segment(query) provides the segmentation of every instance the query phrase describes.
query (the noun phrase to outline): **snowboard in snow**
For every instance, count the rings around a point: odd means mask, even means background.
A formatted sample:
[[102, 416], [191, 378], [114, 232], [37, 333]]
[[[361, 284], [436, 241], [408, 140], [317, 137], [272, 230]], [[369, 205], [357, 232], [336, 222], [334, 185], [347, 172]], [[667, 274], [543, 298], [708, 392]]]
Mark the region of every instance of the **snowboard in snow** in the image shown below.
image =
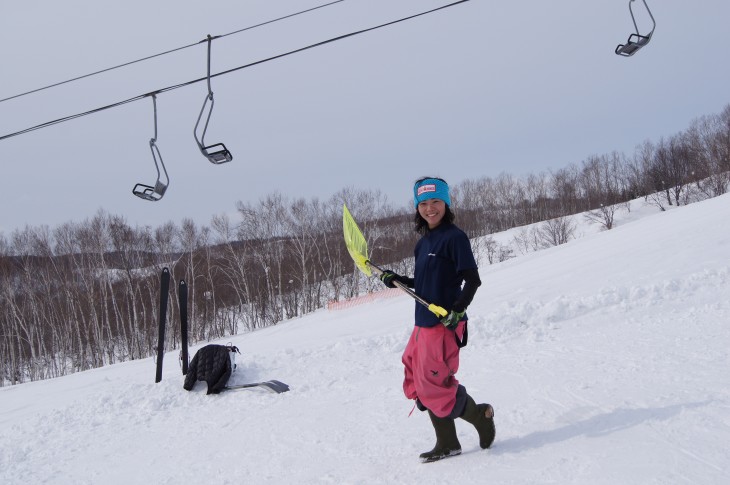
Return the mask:
[[259, 387], [275, 393], [281, 393], [289, 391], [290, 389], [288, 385], [280, 381], [276, 380], [271, 380], [267, 381], [254, 383], [240, 384], [229, 385], [225, 387], [224, 390], [238, 390], [255, 388]]

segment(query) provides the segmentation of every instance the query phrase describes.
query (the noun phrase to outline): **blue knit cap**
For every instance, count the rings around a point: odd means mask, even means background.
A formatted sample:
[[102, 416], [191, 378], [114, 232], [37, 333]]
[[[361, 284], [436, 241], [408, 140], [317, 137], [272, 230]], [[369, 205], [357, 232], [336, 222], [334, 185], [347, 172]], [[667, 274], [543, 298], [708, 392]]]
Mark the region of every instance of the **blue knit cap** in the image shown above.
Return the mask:
[[418, 182], [414, 186], [414, 204], [417, 209], [419, 203], [425, 200], [432, 199], [439, 199], [446, 203], [449, 207], [451, 204], [448, 185], [445, 181], [435, 178], [427, 178]]

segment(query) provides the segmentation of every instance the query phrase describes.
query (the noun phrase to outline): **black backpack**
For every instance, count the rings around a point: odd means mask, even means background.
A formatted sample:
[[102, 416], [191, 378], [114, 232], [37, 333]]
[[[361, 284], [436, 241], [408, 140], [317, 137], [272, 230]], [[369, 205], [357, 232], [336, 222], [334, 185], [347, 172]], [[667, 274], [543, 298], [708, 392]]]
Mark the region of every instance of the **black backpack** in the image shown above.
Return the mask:
[[232, 345], [225, 345], [209, 344], [199, 349], [194, 356], [189, 366], [185, 379], [183, 387], [188, 391], [192, 390], [197, 381], [205, 381], [208, 387], [207, 394], [217, 394], [223, 390], [236, 366], [235, 361], [235, 354], [240, 352], [238, 348]]

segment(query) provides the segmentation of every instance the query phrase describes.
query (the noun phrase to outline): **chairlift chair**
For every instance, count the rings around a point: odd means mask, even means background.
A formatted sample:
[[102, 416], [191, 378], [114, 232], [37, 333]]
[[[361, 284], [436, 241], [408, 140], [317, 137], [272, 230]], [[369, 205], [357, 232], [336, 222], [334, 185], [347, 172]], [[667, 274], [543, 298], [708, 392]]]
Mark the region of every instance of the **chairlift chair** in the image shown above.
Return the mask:
[[632, 3], [636, 0], [629, 0], [629, 7], [632, 19], [636, 32], [631, 34], [625, 44], [620, 44], [615, 48], [615, 53], [620, 56], [629, 57], [636, 53], [640, 49], [649, 43], [653, 34], [656, 24], [653, 16], [645, 0], [642, 0], [652, 21], [653, 26], [650, 32], [645, 35], [640, 34], [635, 18], [632, 7]]
[[133, 189], [133, 194], [145, 200], [152, 201], [158, 201], [163, 197], [169, 185], [169, 178], [159, 149], [156, 144], [157, 134], [157, 120], [156, 97], [153, 93], [152, 97], [154, 109], [154, 137], [149, 142], [152, 155], [157, 172], [157, 180], [153, 186], [140, 183], [136, 184]]
[[[212, 37], [208, 35], [207, 40], [208, 44], [207, 73], [208, 93], [206, 96], [194, 129], [194, 136], [197, 144], [202, 154], [213, 164], [220, 164], [230, 162], [233, 158], [231, 153], [223, 143], [217, 143], [206, 146], [204, 140], [212, 113], [214, 105], [214, 96], [211, 88], [210, 75], [211, 45]], [[198, 128], [204, 113], [209, 105], [205, 123], [200, 137], [198, 137]]]
[[[194, 129], [194, 135], [198, 146], [202, 154], [213, 164], [220, 164], [230, 162], [233, 158], [231, 153], [223, 143], [217, 143], [206, 146], [204, 140], [213, 109], [214, 103], [213, 93], [211, 92], [205, 99]], [[201, 136], [198, 139], [198, 127], [208, 104], [210, 105]]]

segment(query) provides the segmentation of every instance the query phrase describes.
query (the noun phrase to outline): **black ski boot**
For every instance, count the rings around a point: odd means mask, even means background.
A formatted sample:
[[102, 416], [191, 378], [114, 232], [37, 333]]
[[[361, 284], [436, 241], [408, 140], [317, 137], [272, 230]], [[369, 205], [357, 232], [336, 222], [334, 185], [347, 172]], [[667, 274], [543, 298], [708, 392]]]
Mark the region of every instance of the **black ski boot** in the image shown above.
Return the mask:
[[494, 410], [490, 404], [481, 404], [477, 405], [471, 396], [467, 395], [466, 404], [464, 411], [461, 418], [473, 425], [476, 429], [479, 435], [481, 448], [486, 449], [490, 447], [494, 441], [496, 432], [493, 418], [494, 414]]
[[456, 429], [454, 419], [450, 418], [439, 418], [429, 410], [428, 413], [436, 433], [436, 445], [432, 450], [421, 454], [420, 459], [422, 463], [429, 463], [453, 456], [461, 454], [461, 447], [456, 434]]

